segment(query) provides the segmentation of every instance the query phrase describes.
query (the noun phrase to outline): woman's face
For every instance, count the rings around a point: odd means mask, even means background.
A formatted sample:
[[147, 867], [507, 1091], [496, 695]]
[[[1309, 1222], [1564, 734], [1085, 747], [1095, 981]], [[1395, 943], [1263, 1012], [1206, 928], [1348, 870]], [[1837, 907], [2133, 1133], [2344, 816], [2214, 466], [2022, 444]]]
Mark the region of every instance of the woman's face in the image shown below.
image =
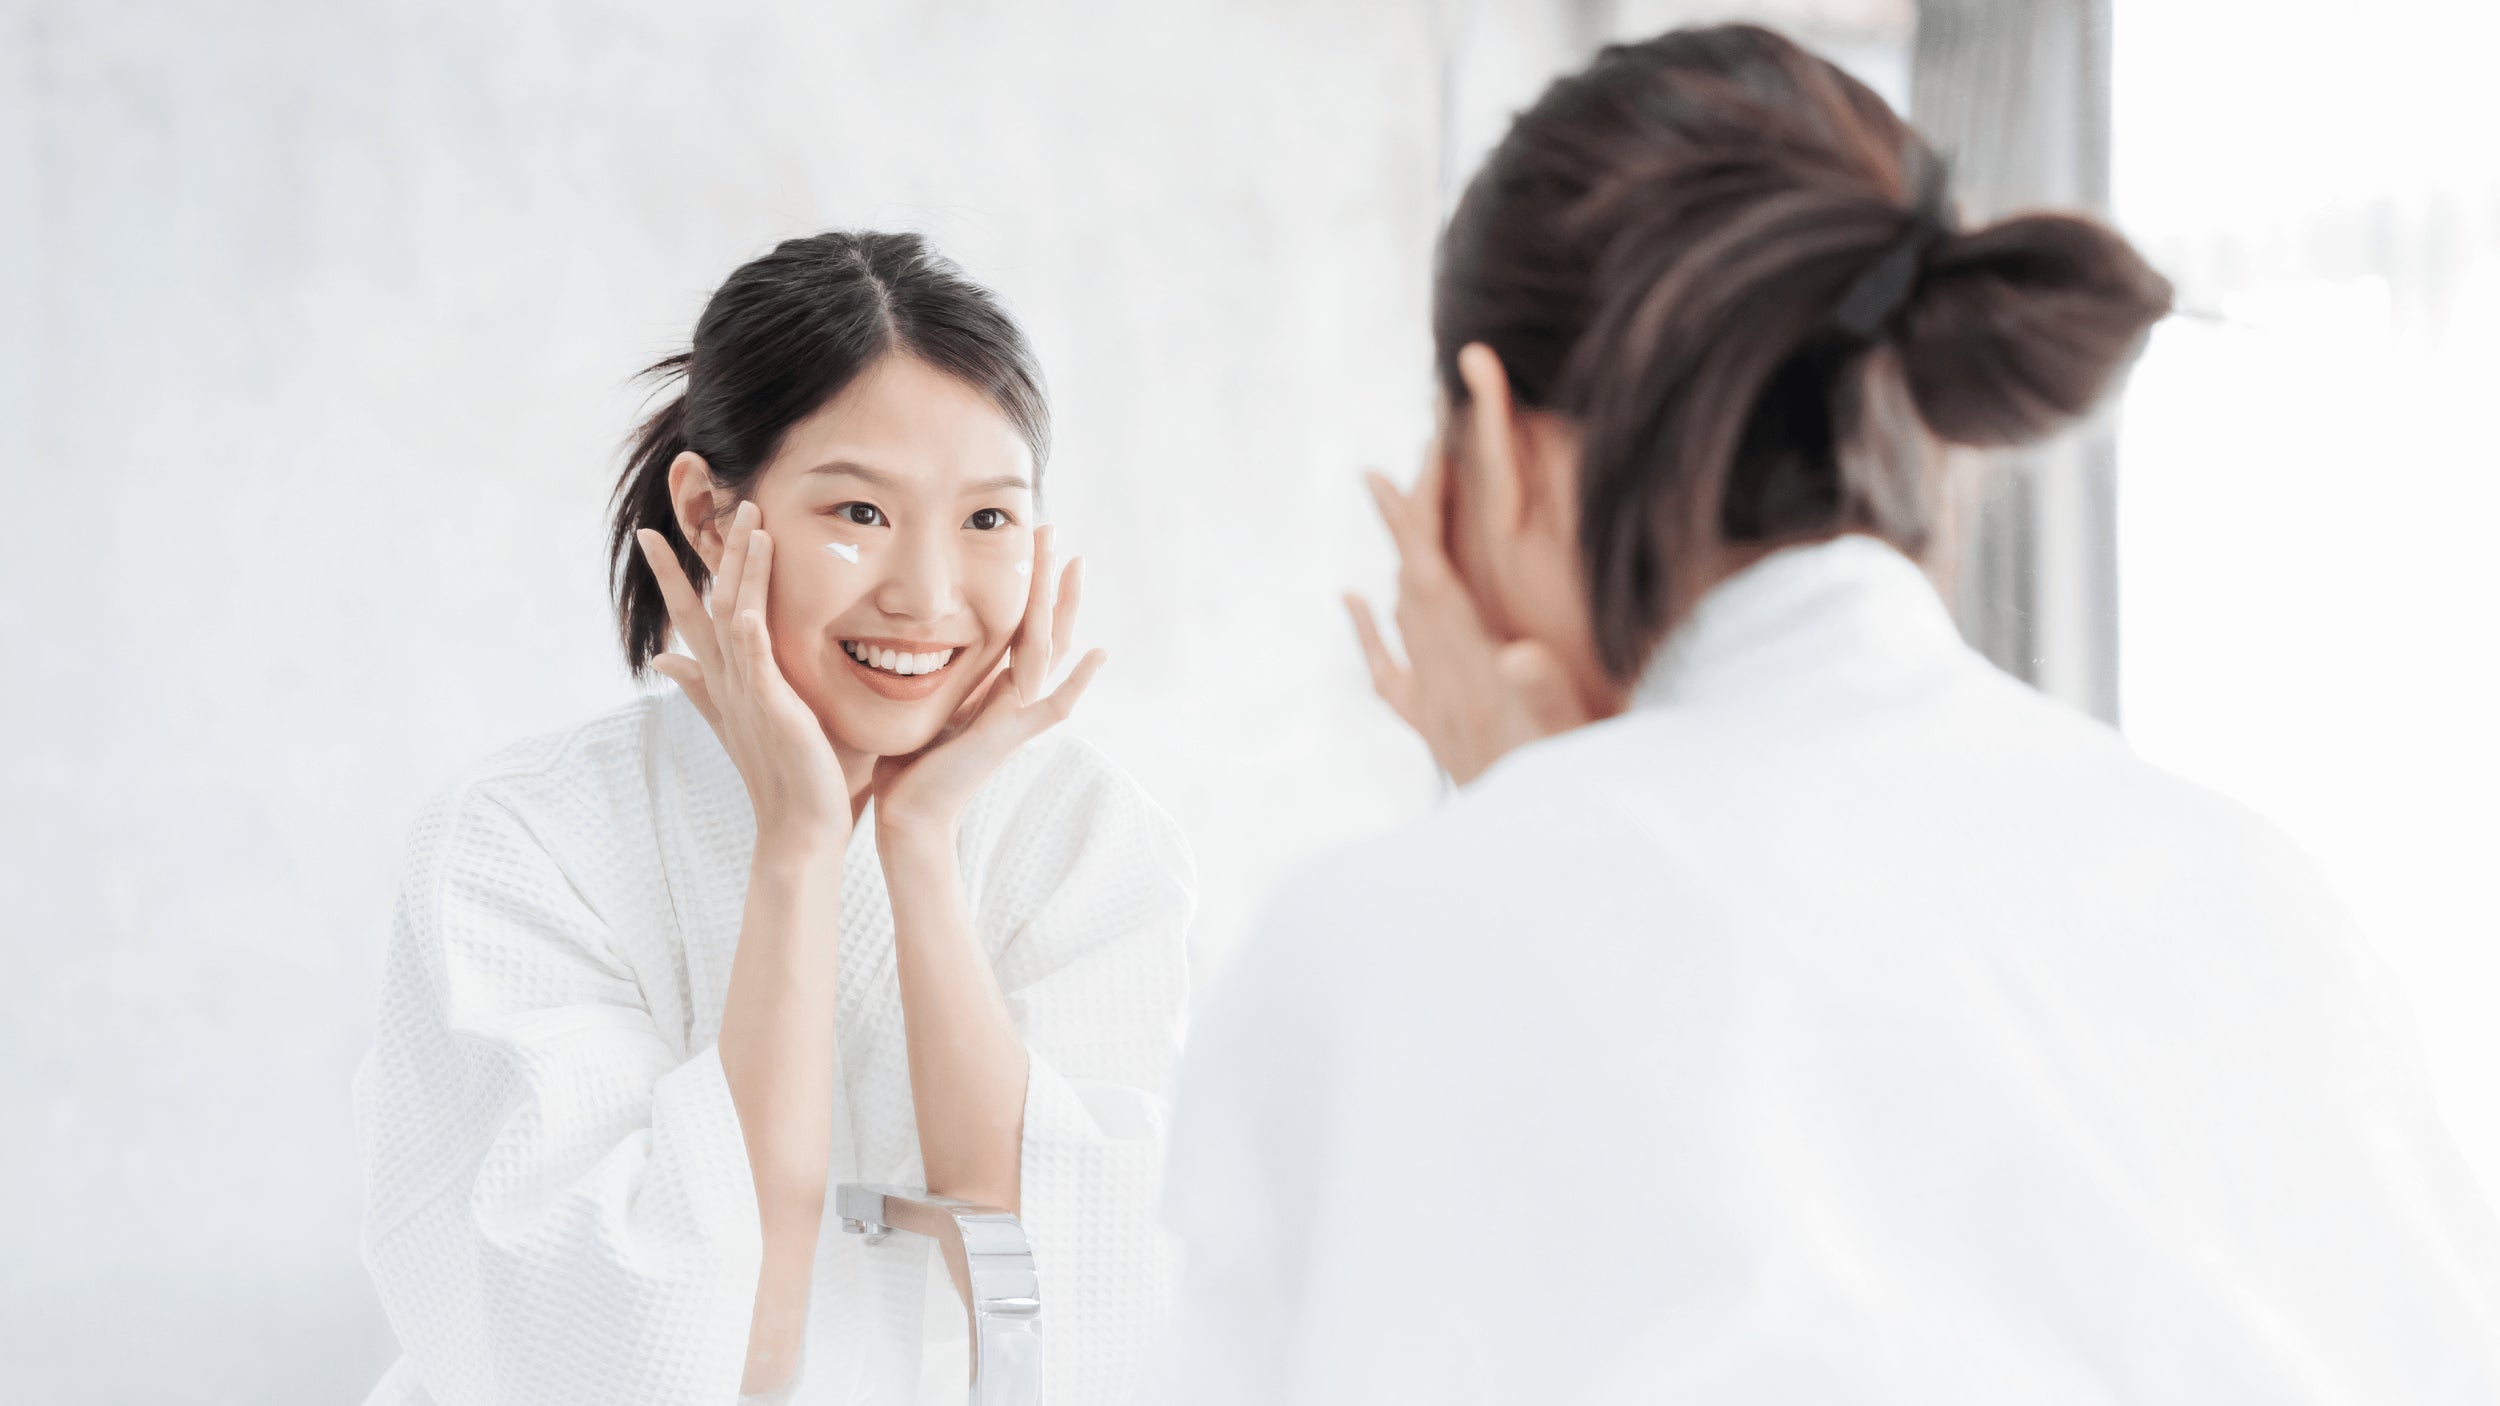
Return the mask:
[[926, 745], [1003, 656], [1023, 616], [1033, 552], [1034, 471], [1030, 449], [1010, 421], [983, 393], [915, 358], [887, 356], [791, 429], [749, 492], [774, 543], [767, 615], [776, 657], [787, 680], [836, 744], [859, 754], [906, 755]]

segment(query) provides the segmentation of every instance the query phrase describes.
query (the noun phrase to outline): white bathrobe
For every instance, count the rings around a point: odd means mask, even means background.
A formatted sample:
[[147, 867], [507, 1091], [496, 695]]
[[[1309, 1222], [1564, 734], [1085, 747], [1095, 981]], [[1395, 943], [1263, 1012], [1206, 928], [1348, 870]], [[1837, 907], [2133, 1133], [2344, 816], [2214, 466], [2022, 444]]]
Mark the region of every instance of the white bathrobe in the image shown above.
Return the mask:
[[[370, 1399], [447, 1406], [728, 1406], [738, 1398], [761, 1252], [758, 1214], [743, 1138], [715, 1046], [741, 918], [755, 824], [737, 769], [689, 701], [672, 687], [562, 733], [514, 744], [433, 799], [415, 826], [387, 969], [377, 1042], [356, 1078], [356, 1107], [367, 1183], [364, 1256], [405, 1353]], [[1021, 1207], [1042, 1282], [1046, 1379], [1053, 1402], [1113, 1401], [1129, 1391], [1170, 1291], [1170, 1241], [1154, 1222], [1166, 1099], [1186, 1013], [1185, 936], [1196, 876], [1180, 831], [1123, 770], [1074, 736], [1049, 733], [1013, 756], [969, 805], [959, 833], [968, 906], [1031, 1057], [1023, 1124]], [[962, 1312], [924, 1242], [902, 1234], [871, 1248], [827, 1218], [817, 1251], [804, 1359], [790, 1402], [911, 1402], [922, 1385], [924, 1340], [957, 1345], [928, 1354], [933, 1398], [963, 1400]], [[920, 1181], [888, 898], [869, 809], [847, 851], [840, 937], [832, 1181]]]
[[1722, 586], [1654, 663], [1627, 714], [1514, 752], [1420, 824], [1306, 864], [1199, 1015], [1180, 1081], [1166, 1206], [1185, 1243], [1179, 1316], [1147, 1399], [1159, 1406], [1514, 1403], [1788, 1406], [2050, 1403], [2411, 1406], [2500, 1401], [2500, 1255], [2492, 1219], [2431, 1106], [2407, 1037], [2315, 868], [2266, 822], [2135, 757], [2116, 734], [2013, 683], [1964, 647], [1925, 577], [1886, 545], [1859, 536], [1776, 554]]

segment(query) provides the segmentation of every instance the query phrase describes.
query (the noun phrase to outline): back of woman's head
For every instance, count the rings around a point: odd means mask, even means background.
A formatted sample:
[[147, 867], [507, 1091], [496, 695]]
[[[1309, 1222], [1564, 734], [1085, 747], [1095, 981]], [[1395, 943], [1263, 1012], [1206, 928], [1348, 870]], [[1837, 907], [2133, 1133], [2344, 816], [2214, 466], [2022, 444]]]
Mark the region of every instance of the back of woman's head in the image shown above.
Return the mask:
[[1037, 492], [1049, 438], [1049, 415], [1037, 362], [1021, 331], [989, 292], [913, 234], [842, 231], [789, 240], [737, 269], [712, 295], [699, 318], [690, 349], [655, 364], [645, 375], [683, 381], [682, 390], [639, 427], [612, 500], [609, 544], [611, 585], [628, 669], [638, 676], [664, 647], [670, 623], [657, 581], [635, 546], [635, 532], [648, 527], [665, 537], [697, 590], [705, 587], [709, 570], [680, 527], [669, 483], [670, 466], [683, 451], [701, 455], [715, 485], [740, 499], [769, 464], [791, 426], [831, 400], [887, 354], [912, 356], [980, 391], [996, 405], [1031, 450]]
[[1929, 442], [2009, 446], [2048, 434], [2091, 408], [2169, 307], [2170, 287], [2117, 235], [2087, 218], [2039, 213], [1956, 231], [1938, 157], [1872, 90], [1773, 32], [1740, 25], [1674, 31], [1645, 43], [1610, 47], [1520, 115], [1466, 191], [1443, 236], [1435, 292], [1436, 352], [1446, 392], [1464, 405], [1457, 352], [1479, 341], [1498, 355], [1518, 402], [1569, 417], [1581, 438], [1579, 540], [1598, 656], [1611, 677], [1627, 681], [1708, 583], [1704, 564], [1721, 544], [1769, 544], [1861, 530], [1923, 555], [1939, 508]]

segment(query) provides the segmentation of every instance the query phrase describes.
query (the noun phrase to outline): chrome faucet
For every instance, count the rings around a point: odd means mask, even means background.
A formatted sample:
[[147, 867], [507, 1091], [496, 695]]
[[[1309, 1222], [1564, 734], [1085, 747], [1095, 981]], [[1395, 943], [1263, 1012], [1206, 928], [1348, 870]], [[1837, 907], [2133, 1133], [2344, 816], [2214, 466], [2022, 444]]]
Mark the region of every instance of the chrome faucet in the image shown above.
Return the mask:
[[1038, 1325], [1041, 1308], [1039, 1284], [1027, 1235], [1016, 1217], [1002, 1209], [930, 1194], [921, 1188], [844, 1182], [836, 1187], [835, 1210], [843, 1231], [863, 1235], [873, 1245], [897, 1229], [937, 1241], [958, 1296], [967, 1309], [971, 1354], [969, 1399], [973, 1406], [1036, 1406], [1040, 1400], [1042, 1365]]

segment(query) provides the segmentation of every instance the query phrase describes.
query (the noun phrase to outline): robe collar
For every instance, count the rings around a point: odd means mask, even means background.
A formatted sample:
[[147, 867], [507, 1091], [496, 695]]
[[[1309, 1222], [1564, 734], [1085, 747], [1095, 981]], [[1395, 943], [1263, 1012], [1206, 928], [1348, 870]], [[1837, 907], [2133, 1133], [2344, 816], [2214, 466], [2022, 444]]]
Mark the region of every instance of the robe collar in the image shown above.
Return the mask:
[[1809, 676], [1852, 678], [1869, 683], [1881, 675], [1968, 658], [1967, 650], [1936, 588], [1918, 564], [1889, 543], [1859, 532], [1783, 549], [1746, 567], [1715, 586], [1653, 654], [1634, 687], [1631, 708], [1652, 709], [1729, 695], [1777, 690], [1783, 683]]

